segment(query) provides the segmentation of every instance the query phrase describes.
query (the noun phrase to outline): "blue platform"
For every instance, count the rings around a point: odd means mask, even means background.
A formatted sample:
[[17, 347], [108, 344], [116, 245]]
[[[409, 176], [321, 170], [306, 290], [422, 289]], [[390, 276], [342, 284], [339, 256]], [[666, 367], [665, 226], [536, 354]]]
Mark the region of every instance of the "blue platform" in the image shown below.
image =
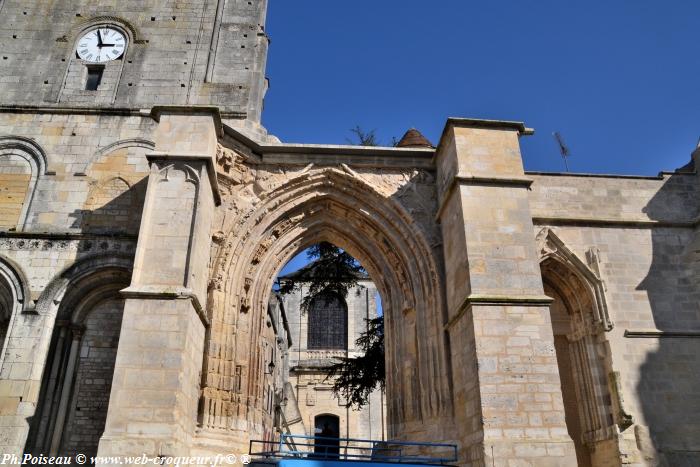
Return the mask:
[[[370, 460], [365, 461], [353, 460], [330, 460], [316, 459], [294, 458], [282, 459], [259, 461], [252, 461], [249, 465], [253, 467], [275, 466], [280, 467], [370, 467], [396, 467], [396, 463], [379, 462]], [[415, 466], [418, 467], [423, 467], [431, 464], [420, 463], [416, 464], [408, 463], [401, 463], [402, 466], [409, 467]]]
[[397, 463], [407, 467], [432, 465], [439, 466], [454, 465], [457, 461], [457, 446], [452, 444], [409, 442], [392, 440], [386, 441], [282, 434], [278, 441], [251, 441], [249, 453], [254, 461], [250, 462], [260, 467], [268, 466], [283, 467], [369, 467], [395, 467]]

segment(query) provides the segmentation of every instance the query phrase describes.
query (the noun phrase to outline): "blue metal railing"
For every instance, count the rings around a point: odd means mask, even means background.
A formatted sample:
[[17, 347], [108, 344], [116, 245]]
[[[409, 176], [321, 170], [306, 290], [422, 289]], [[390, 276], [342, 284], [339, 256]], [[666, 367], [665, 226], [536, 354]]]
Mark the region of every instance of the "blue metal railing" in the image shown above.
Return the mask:
[[250, 440], [249, 455], [268, 458], [290, 458], [316, 460], [351, 461], [445, 465], [457, 462], [457, 446], [453, 444], [415, 442], [393, 441], [383, 441], [349, 438], [339, 438], [286, 434], [281, 434], [278, 441], [264, 441]]

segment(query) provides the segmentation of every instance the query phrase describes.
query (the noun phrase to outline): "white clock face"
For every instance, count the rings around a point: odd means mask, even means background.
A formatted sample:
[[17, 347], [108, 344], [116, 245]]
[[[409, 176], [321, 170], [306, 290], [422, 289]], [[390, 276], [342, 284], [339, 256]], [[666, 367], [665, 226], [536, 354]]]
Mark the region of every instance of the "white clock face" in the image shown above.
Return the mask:
[[90, 31], [81, 37], [77, 46], [77, 54], [83, 60], [95, 63], [101, 63], [117, 59], [122, 55], [126, 47], [126, 38], [121, 32], [115, 29], [105, 27]]

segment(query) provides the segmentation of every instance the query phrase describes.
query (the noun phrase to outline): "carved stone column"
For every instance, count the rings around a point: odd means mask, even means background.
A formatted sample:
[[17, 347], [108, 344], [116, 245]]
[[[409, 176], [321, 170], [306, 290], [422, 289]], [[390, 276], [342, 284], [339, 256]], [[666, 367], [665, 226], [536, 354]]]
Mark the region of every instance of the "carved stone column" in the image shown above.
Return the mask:
[[100, 456], [169, 456], [186, 455], [195, 429], [205, 331], [208, 324], [204, 310], [208, 272], [211, 222], [219, 197], [214, 166], [218, 131], [221, 126], [214, 109], [158, 108], [153, 114], [159, 124], [156, 134], [156, 151], [148, 156], [151, 166], [131, 285], [122, 292], [127, 298], [125, 305], [106, 426], [98, 451]]
[[461, 430], [461, 462], [475, 465], [576, 466], [575, 449], [566, 429], [558, 368], [548, 305], [551, 300], [544, 295], [527, 193], [531, 181], [525, 177], [519, 147], [518, 136], [531, 133], [522, 123], [459, 119], [449, 119], [437, 151], [438, 181], [440, 204], [438, 216], [443, 232], [449, 319], [447, 327], [451, 340], [454, 381], [456, 421]]

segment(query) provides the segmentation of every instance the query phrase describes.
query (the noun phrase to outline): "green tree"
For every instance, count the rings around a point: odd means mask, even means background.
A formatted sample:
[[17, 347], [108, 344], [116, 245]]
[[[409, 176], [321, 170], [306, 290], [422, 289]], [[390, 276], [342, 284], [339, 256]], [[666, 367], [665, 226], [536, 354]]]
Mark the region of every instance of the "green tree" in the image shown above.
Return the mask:
[[336, 358], [338, 361], [329, 367], [326, 380], [333, 379], [333, 393], [341, 400], [346, 401], [346, 407], [354, 406], [359, 409], [368, 403], [371, 393], [378, 388], [385, 389], [385, 363], [384, 340], [384, 320], [382, 315], [373, 319], [367, 319], [367, 329], [356, 341], [356, 345], [364, 353], [357, 357], [346, 357]]
[[367, 274], [363, 267], [347, 252], [328, 242], [322, 242], [309, 248], [307, 252], [307, 258], [312, 262], [290, 277], [279, 282], [279, 293], [284, 295], [300, 289], [303, 284], [307, 287], [307, 293], [302, 297], [301, 306], [302, 312], [307, 312], [314, 297], [321, 296], [325, 293], [334, 292], [346, 299], [350, 289], [358, 285], [358, 280]]

